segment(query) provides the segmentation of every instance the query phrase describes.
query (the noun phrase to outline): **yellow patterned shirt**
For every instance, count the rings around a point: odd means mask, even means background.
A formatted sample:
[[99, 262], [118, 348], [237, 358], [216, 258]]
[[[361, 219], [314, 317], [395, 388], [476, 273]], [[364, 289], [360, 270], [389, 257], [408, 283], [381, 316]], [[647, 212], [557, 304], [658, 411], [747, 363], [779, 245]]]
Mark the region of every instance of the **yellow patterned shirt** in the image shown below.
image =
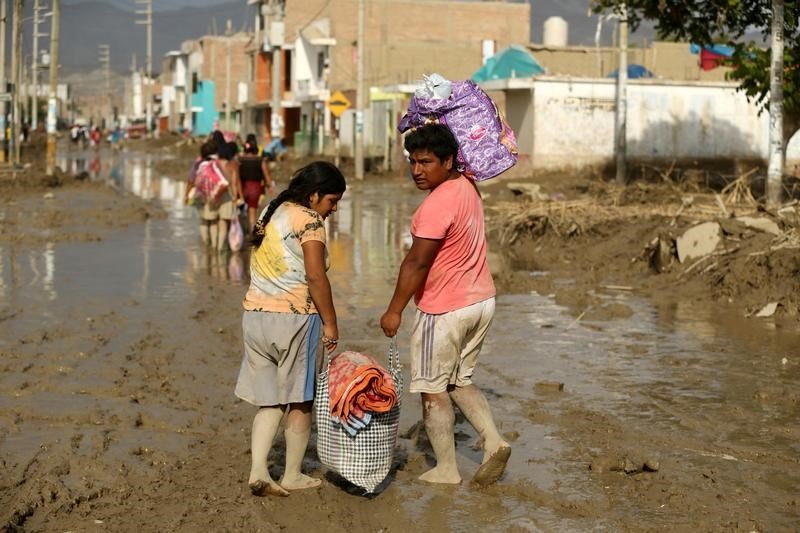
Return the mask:
[[[317, 313], [309, 292], [304, 264], [302, 244], [309, 241], [320, 241], [325, 245], [326, 237], [323, 218], [313, 210], [291, 202], [285, 202], [277, 208], [265, 229], [265, 236], [260, 246], [251, 252], [250, 267], [251, 283], [242, 303], [245, 310], [302, 314], [313, 314]], [[327, 247], [325, 253], [325, 269], [330, 268]]]

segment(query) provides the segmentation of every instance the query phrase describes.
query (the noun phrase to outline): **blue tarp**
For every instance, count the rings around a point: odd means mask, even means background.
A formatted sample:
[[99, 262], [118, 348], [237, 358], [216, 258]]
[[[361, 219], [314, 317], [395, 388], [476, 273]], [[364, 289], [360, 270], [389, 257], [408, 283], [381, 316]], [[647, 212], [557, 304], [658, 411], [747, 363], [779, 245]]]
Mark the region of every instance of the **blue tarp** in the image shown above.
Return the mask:
[[[627, 75], [629, 79], [646, 78], [650, 78], [654, 77], [653, 73], [641, 65], [635, 64], [630, 64], [627, 68]], [[612, 78], [617, 78], [618, 74], [618, 69], [616, 69], [606, 76]]]
[[477, 83], [488, 80], [518, 78], [525, 78], [537, 74], [542, 74], [544, 70], [525, 48], [518, 45], [511, 45], [488, 59], [484, 65], [471, 76], [471, 80]]

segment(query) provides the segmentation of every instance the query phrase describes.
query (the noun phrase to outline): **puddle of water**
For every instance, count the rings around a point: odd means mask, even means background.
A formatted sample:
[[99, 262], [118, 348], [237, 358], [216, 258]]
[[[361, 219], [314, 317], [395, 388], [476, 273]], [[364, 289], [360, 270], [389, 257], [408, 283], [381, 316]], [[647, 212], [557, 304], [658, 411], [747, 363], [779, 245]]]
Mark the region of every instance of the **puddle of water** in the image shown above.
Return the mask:
[[[569, 444], [543, 414], [556, 413], [575, 400], [623, 421], [641, 421], [665, 432], [682, 432], [688, 441], [705, 443], [702, 448], [677, 450], [676, 454], [690, 455], [693, 461], [715, 460], [733, 446], [788, 457], [800, 454], [800, 445], [781, 430], [788, 424], [796, 426], [796, 404], [774, 401], [776, 396], [795, 389], [800, 375], [796, 349], [799, 332], [769, 328], [770, 321], [756, 322], [719, 314], [714, 308], [679, 303], [658, 307], [628, 294], [607, 296], [632, 308], [632, 318], [607, 321], [576, 320], [547, 297], [533, 294], [499, 296], [494, 324], [484, 347], [476, 382], [484, 389], [502, 432], [518, 434], [505, 483], [561, 495], [566, 500], [603, 501], [604, 495], [586, 473], [586, 462], [564, 461], [562, 457]], [[92, 177], [144, 198], [158, 200], [170, 216], [129, 228], [100, 243], [47, 244], [43, 249], [29, 250], [7, 245], [0, 247], [0, 308], [34, 308], [37, 312], [12, 320], [17, 339], [43, 319], [56, 319], [74, 311], [75, 302], [81, 302], [81, 321], [109, 301], [136, 302], [132, 315], [146, 321], [153, 306], [184, 301], [211, 281], [246, 286], [246, 255], [219, 256], [206, 254], [198, 242], [195, 211], [183, 205], [184, 183], [151, 172], [152, 155], [118, 154], [108, 159], [72, 157], [58, 163], [69, 172], [88, 171]], [[377, 322], [390, 297], [404, 249], [410, 215], [423, 196], [404, 180], [353, 184], [328, 223], [332, 269], [330, 273], [342, 331], [349, 348], [380, 354], [387, 342], [379, 335]], [[471, 526], [470, 511], [476, 500], [465, 486], [446, 492], [421, 490], [404, 504], [410, 514], [451, 529]], [[497, 522], [521, 530], [565, 530], [602, 526], [596, 519], [566, 522], [545, 505], [533, 509], [525, 489], [498, 498]], [[476, 435], [465, 421], [456, 427], [466, 438], [459, 441], [459, 456], [465, 473], [480, 461], [481, 454], [469, 447]], [[400, 428], [407, 428], [420, 417], [419, 398], [407, 397]], [[545, 381], [565, 383], [565, 393], [549, 396], [536, 392], [536, 384]], [[400, 335], [402, 351], [408, 335], [411, 313], [408, 309]], [[786, 490], [798, 477], [790, 475], [775, 482], [777, 491]], [[124, 332], [108, 346], [109, 351], [127, 345], [129, 340]], [[622, 508], [617, 514], [638, 512]], [[731, 413], [740, 413], [740, 419], [730, 419]]]

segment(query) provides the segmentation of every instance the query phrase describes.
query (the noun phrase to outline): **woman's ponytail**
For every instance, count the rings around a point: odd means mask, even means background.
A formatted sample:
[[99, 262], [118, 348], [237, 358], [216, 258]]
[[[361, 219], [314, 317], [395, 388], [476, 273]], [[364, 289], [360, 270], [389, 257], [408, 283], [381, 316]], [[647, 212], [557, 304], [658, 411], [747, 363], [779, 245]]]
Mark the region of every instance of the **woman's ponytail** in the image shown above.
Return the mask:
[[292, 197], [292, 193], [289, 188], [280, 193], [272, 200], [271, 200], [263, 214], [256, 222], [252, 231], [251, 241], [252, 246], [256, 248], [259, 247], [264, 238], [267, 224], [268, 224], [274, 213], [280, 205]]

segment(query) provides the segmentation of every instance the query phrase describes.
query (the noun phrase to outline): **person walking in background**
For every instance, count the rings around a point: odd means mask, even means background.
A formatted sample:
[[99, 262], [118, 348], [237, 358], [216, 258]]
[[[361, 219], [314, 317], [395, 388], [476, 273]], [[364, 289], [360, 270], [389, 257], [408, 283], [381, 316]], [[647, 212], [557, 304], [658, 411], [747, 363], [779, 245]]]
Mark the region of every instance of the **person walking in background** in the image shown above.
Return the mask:
[[[187, 205], [195, 200], [191, 197], [194, 186], [199, 174], [208, 170], [215, 170], [223, 174], [229, 185], [216, 201], [209, 201], [205, 200], [195, 203], [200, 221], [200, 233], [201, 241], [208, 247], [216, 251], [224, 250], [227, 240], [227, 230], [228, 224], [219, 224], [222, 219], [230, 221], [234, 208], [234, 203], [231, 188], [236, 186], [231, 184], [231, 181], [218, 157], [218, 146], [214, 140], [208, 140], [200, 147], [200, 157], [194, 162], [190, 171], [184, 200]], [[206, 165], [213, 165], [217, 169], [206, 169]]]
[[265, 159], [258, 155], [258, 149], [255, 134], [249, 134], [245, 142], [243, 153], [238, 156], [239, 168], [239, 173], [242, 189], [242, 196], [247, 207], [248, 221], [248, 232], [252, 229], [255, 224], [260, 202], [267, 191], [273, 193], [274, 182]]
[[[330, 353], [336, 348], [339, 338], [336, 313], [326, 271], [329, 263], [324, 220], [335, 211], [346, 189], [346, 182], [340, 170], [330, 162], [317, 161], [297, 170], [286, 189], [274, 198], [260, 216], [253, 229], [250, 271], [251, 282], [243, 302], [243, 327], [244, 355], [235, 390], [236, 396], [258, 408], [252, 425], [251, 444], [252, 461], [248, 482], [252, 494], [286, 496], [290, 490], [313, 488], [322, 482], [301, 473], [301, 466], [310, 435], [311, 415], [316, 378], [321, 368], [322, 357], [318, 357], [321, 329], [323, 349]], [[284, 433], [286, 445], [285, 470], [279, 482], [275, 482], [268, 472], [267, 457], [285, 413], [286, 419]]]
[[283, 138], [274, 138], [263, 148], [263, 155], [268, 161], [272, 162], [283, 161], [286, 157], [288, 150], [284, 142]]
[[425, 428], [437, 460], [436, 467], [420, 475], [421, 480], [434, 483], [460, 483], [461, 478], [456, 461], [454, 434], [454, 401], [483, 440], [484, 458], [472, 481], [484, 486], [496, 482], [504, 471], [511, 449], [497, 430], [487, 401], [472, 379], [480, 350], [494, 314], [496, 291], [486, 257], [487, 251], [481, 198], [475, 183], [455, 169], [458, 145], [451, 131], [443, 124], [427, 124], [409, 133], [404, 141], [415, 186], [429, 194], [416, 210], [411, 223], [412, 245], [402, 263], [393, 295], [386, 311], [379, 320], [385, 336], [395, 337], [401, 323], [402, 313], [413, 295], [417, 308], [411, 343], [411, 392], [421, 392]]
[[239, 171], [239, 163], [236, 157], [236, 144], [233, 140], [218, 147], [217, 155], [224, 174], [229, 183], [229, 197], [220, 204], [219, 211], [219, 223], [218, 230], [219, 234], [218, 241], [219, 245], [217, 249], [221, 251], [225, 249], [227, 245], [227, 238], [232, 218], [239, 215], [238, 206], [243, 203], [243, 199]]
[[207, 246], [211, 246], [215, 249], [217, 248], [218, 228], [218, 212], [216, 212], [204, 202], [196, 202], [192, 196], [195, 191], [195, 184], [200, 165], [204, 162], [211, 162], [216, 160], [217, 146], [213, 140], [208, 140], [200, 146], [200, 154], [193, 163], [189, 173], [184, 199], [185, 204], [195, 206], [200, 220], [199, 227], [199, 231], [201, 242]]

